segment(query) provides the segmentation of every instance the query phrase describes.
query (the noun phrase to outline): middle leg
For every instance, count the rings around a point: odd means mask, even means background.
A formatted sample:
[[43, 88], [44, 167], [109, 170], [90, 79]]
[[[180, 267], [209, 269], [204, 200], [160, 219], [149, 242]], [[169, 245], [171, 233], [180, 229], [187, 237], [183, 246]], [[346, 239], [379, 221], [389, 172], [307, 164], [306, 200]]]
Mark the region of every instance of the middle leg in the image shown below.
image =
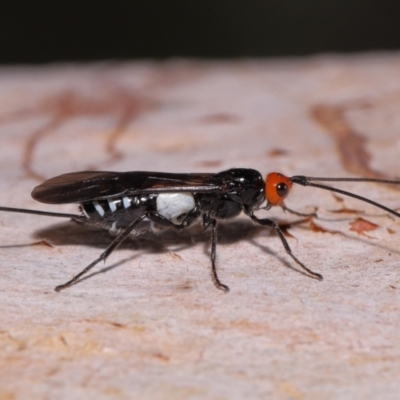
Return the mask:
[[[221, 282], [218, 277], [216, 269], [216, 256], [217, 234], [217, 223], [216, 219], [212, 218], [208, 220], [212, 230], [211, 241], [211, 255], [212, 273], [213, 279], [215, 284], [217, 288], [223, 290], [224, 292], [228, 292], [229, 291], [229, 287]], [[208, 218], [205, 217], [206, 222]]]

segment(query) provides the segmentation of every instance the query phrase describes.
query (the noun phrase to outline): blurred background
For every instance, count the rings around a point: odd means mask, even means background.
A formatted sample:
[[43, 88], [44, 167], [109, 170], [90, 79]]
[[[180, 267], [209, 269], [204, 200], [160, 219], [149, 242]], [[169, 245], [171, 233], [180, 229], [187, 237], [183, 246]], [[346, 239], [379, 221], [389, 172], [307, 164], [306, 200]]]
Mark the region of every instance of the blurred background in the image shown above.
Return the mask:
[[349, 52], [398, 49], [400, 45], [400, 1], [346, 0], [324, 1], [319, 0], [285, 1], [272, 0], [156, 1], [83, 1], [72, 0], [61, 2], [48, 1], [30, 2], [22, 1], [2, 2], [0, 17], [0, 64], [43, 63], [58, 61], [80, 61], [112, 59], [159, 58], [180, 57], [211, 58], [290, 56], [306, 55], [324, 52]]

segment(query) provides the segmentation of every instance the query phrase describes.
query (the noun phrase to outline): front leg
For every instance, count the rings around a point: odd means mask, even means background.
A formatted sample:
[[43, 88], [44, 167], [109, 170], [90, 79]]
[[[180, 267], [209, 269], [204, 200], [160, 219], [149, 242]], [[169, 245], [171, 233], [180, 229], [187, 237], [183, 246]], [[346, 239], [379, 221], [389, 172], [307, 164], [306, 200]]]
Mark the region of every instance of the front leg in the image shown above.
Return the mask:
[[253, 221], [260, 225], [268, 227], [272, 227], [278, 235], [286, 251], [291, 258], [303, 269], [312, 277], [319, 280], [323, 279], [322, 275], [313, 271], [308, 268], [294, 256], [288, 243], [282, 231], [279, 227], [273, 220], [267, 219], [260, 219], [256, 217], [253, 213], [247, 213]]

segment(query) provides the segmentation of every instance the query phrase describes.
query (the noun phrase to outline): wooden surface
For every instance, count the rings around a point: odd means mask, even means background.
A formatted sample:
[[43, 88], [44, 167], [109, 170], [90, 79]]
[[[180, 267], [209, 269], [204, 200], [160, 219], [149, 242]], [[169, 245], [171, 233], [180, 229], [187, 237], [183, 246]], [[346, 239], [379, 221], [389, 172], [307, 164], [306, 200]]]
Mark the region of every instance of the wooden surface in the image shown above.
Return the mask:
[[[0, 213], [0, 399], [356, 399], [399, 399], [400, 387], [400, 221], [366, 204], [316, 189], [296, 187], [286, 205], [299, 211], [317, 210], [320, 218], [296, 223], [301, 219], [278, 210], [257, 212], [289, 223], [286, 234], [295, 254], [310, 268], [325, 275], [322, 283], [296, 272], [275, 234], [254, 226], [243, 217], [220, 228], [217, 260], [220, 279], [232, 288], [228, 295], [216, 289], [211, 281], [209, 236], [196, 229], [180, 235], [148, 236], [126, 242], [111, 258], [78, 284], [60, 294], [52, 291], [96, 258], [111, 240], [108, 234], [54, 218]], [[76, 213], [76, 205], [47, 206], [30, 199], [31, 189], [44, 179], [66, 172], [90, 169], [107, 170], [218, 171], [232, 167], [253, 167], [265, 174], [276, 170], [290, 175], [392, 177], [400, 176], [400, 103], [400, 54], [373, 54], [344, 57], [334, 56], [267, 61], [138, 63], [8, 68], [0, 69], [0, 205]], [[360, 183], [339, 186], [400, 209], [400, 193], [398, 188]]]

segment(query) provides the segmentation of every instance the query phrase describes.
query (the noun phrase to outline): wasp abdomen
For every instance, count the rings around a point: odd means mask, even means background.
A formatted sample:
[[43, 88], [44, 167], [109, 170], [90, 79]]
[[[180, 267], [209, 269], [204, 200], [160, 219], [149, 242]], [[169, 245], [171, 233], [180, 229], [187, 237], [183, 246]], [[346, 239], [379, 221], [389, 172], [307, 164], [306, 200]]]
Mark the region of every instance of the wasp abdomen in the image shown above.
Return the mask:
[[164, 194], [158, 194], [156, 202], [156, 209], [157, 213], [165, 218], [174, 224], [179, 225], [183, 216], [187, 215], [191, 211], [195, 208], [195, 202], [193, 194], [189, 193], [166, 193]]
[[134, 198], [125, 196], [121, 198], [112, 198], [104, 200], [95, 201], [81, 204], [81, 208], [84, 215], [89, 219], [93, 219], [104, 218], [118, 211], [125, 211], [131, 208], [136, 208], [138, 205]]
[[[164, 194], [137, 196], [126, 196], [119, 198], [104, 199], [80, 204], [82, 212], [87, 219], [87, 223], [92, 224], [107, 229], [113, 232], [117, 230], [126, 228], [131, 222], [139, 218], [145, 214], [149, 214], [149, 218], [158, 225], [166, 226], [164, 221], [166, 220], [177, 226], [181, 226], [185, 217], [195, 209], [196, 205], [194, 195], [190, 193], [162, 193]], [[198, 217], [197, 213], [190, 218], [190, 222]], [[146, 225], [148, 218], [144, 218], [142, 225]]]
[[143, 205], [140, 196], [125, 196], [120, 198], [116, 198], [104, 199], [80, 204], [80, 208], [83, 214], [87, 219], [87, 223], [106, 229], [109, 229], [111, 233], [127, 227], [130, 223], [143, 215], [144, 209], [148, 206], [149, 198], [151, 196], [147, 196]]

